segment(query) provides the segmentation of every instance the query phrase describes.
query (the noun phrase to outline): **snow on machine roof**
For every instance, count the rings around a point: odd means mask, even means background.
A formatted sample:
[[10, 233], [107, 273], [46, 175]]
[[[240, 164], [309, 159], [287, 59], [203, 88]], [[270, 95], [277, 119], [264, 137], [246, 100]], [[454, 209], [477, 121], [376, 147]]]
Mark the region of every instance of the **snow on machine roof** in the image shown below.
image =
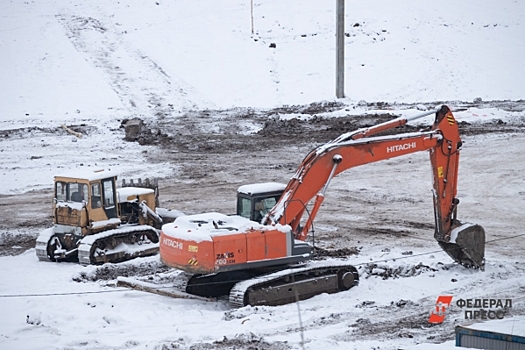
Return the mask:
[[286, 187], [286, 185], [281, 183], [273, 182], [267, 182], [265, 183], [260, 183], [244, 185], [239, 187], [237, 191], [244, 194], [250, 195], [254, 193], [259, 193], [272, 192], [283, 191]]
[[100, 169], [80, 169], [70, 170], [65, 172], [61, 174], [55, 175], [55, 179], [58, 178], [70, 178], [86, 180], [90, 181], [94, 181], [108, 178], [112, 177], [116, 177], [118, 174], [112, 171], [98, 168]]
[[214, 236], [227, 235], [238, 233], [246, 232], [252, 229], [264, 230], [275, 229], [285, 233], [289, 231], [291, 227], [282, 225], [266, 226], [243, 217], [236, 215], [231, 216], [215, 212], [207, 213], [183, 216], [177, 218], [175, 222], [163, 225], [162, 230], [165, 235], [175, 238], [196, 241], [194, 242], [212, 241]]

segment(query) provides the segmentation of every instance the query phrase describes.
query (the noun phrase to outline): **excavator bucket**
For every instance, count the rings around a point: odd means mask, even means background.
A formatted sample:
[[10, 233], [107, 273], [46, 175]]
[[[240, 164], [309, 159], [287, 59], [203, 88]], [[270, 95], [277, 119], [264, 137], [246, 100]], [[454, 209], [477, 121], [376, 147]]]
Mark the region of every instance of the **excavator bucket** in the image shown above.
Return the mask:
[[480, 225], [468, 223], [464, 223], [459, 225], [451, 231], [450, 238], [448, 242], [441, 241], [436, 237], [441, 248], [458, 263], [467, 267], [479, 268], [480, 270], [484, 271], [485, 263], [484, 255], [485, 247], [485, 231]]

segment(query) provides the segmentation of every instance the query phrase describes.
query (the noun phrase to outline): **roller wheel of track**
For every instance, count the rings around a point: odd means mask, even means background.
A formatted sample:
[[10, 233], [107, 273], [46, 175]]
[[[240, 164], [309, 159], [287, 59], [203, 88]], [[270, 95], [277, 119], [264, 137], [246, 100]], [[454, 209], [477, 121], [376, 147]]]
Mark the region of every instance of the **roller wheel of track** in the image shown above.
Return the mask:
[[339, 271], [338, 272], [338, 285], [340, 290], [343, 291], [348, 290], [354, 286], [355, 284], [355, 277], [354, 272], [348, 269], [343, 269]]
[[46, 250], [47, 250], [47, 255], [50, 261], [55, 262], [59, 262], [60, 260], [55, 258], [54, 256], [54, 252], [56, 251], [58, 244], [57, 246], [57, 242], [59, 242], [57, 237], [53, 235], [48, 242]]

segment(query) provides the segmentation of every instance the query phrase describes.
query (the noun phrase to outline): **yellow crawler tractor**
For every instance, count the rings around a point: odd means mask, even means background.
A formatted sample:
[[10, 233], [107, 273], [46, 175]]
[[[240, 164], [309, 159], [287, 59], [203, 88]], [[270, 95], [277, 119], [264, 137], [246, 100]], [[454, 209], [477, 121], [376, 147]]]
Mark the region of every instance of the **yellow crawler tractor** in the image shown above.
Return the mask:
[[153, 255], [158, 252], [159, 230], [163, 223], [171, 222], [178, 216], [183, 215], [181, 212], [157, 208], [158, 196], [158, 185], [156, 181], [123, 182], [123, 188], [117, 189], [117, 177], [115, 173], [103, 170], [72, 173], [55, 176], [53, 206], [54, 226], [41, 232], [36, 240], [36, 256], [43, 261], [77, 261], [84, 265], [111, 262], [119, 262], [143, 256]]

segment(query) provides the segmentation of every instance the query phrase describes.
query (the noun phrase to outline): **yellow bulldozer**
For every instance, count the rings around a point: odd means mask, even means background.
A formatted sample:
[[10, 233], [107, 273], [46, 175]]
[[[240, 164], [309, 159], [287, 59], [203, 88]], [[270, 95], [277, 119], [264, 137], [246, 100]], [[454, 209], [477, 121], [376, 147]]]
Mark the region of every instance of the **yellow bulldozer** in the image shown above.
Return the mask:
[[53, 213], [54, 225], [40, 233], [36, 242], [36, 256], [43, 261], [77, 261], [84, 265], [111, 262], [119, 262], [139, 257], [157, 254], [159, 247], [159, 230], [163, 224], [174, 221], [177, 216], [185, 215], [178, 211], [158, 208], [158, 180], [153, 180], [122, 182], [122, 187], [117, 189], [117, 173], [104, 170], [86, 170], [57, 175], [54, 179]]

